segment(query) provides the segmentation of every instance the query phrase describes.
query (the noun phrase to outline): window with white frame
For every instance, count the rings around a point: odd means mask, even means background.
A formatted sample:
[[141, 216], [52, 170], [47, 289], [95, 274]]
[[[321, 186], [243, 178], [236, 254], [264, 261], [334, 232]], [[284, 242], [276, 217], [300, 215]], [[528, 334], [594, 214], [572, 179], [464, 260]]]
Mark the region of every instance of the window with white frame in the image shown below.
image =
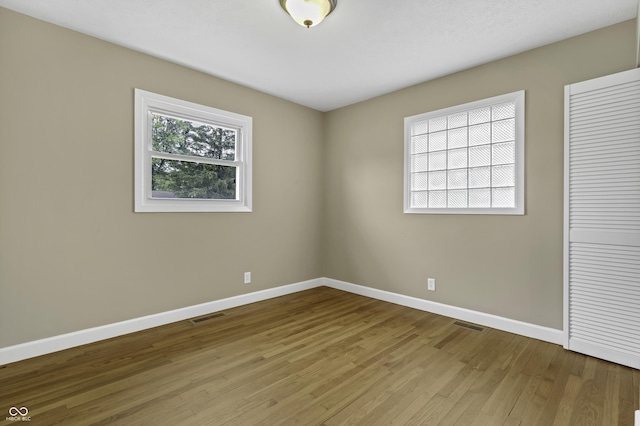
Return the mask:
[[405, 162], [404, 213], [449, 214], [524, 214], [524, 90], [508, 94], [405, 118]]
[[242, 115], [141, 90], [135, 89], [135, 212], [251, 212], [251, 152], [252, 118]]

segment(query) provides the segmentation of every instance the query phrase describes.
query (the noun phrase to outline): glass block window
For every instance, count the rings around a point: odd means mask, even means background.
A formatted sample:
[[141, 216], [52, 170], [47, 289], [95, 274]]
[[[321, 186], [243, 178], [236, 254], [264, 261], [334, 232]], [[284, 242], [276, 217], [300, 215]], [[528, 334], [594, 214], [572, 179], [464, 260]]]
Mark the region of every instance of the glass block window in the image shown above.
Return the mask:
[[405, 213], [501, 214], [524, 214], [524, 90], [505, 95], [405, 118]]

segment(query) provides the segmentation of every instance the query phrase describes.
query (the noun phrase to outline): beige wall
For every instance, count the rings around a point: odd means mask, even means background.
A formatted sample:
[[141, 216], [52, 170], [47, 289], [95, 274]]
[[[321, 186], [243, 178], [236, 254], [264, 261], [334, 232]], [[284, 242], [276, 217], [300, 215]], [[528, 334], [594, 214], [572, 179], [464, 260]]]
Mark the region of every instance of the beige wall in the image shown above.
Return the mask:
[[[191, 70], [20, 15], [0, 7], [0, 347], [7, 346], [300, 281], [324, 276], [556, 328], [562, 327], [562, 147], [563, 85], [633, 67], [635, 58], [634, 23], [628, 22], [324, 114]], [[406, 116], [521, 89], [527, 90], [527, 214], [523, 217], [402, 215], [402, 122]], [[254, 213], [241, 214], [133, 214], [133, 92], [135, 87], [254, 117]], [[426, 277], [437, 277], [438, 292], [426, 292]], [[242, 272], [252, 271], [254, 284], [242, 285]]]
[[[624, 23], [458, 73], [328, 113], [326, 119], [326, 160], [324, 166], [327, 192], [324, 216], [324, 274], [328, 277], [558, 329], [562, 327], [563, 122], [563, 85], [632, 68], [635, 60], [635, 22]], [[403, 215], [403, 117], [516, 91], [526, 89], [526, 216]], [[437, 278], [437, 293], [426, 291], [427, 276]]]
[[[320, 253], [321, 161], [323, 115], [319, 112], [191, 70], [8, 11], [0, 7], [0, 348], [15, 344], [300, 281], [321, 277]], [[254, 192], [253, 213], [133, 214], [133, 117], [134, 87], [247, 115], [253, 116]], [[253, 285], [243, 285], [243, 271], [252, 271]]]

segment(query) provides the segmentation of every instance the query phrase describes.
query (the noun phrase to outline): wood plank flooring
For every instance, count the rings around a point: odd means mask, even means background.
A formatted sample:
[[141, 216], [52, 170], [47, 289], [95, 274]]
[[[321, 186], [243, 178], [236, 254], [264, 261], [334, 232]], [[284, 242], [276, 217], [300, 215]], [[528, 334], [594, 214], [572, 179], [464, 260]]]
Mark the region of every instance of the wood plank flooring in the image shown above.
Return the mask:
[[27, 407], [33, 425], [368, 425], [633, 425], [634, 410], [640, 408], [640, 371], [563, 350], [559, 346], [487, 328], [480, 332], [454, 325], [452, 319], [323, 287], [224, 311], [225, 315], [195, 324], [184, 321], [0, 367], [0, 424], [25, 424], [6, 420], [9, 407]]

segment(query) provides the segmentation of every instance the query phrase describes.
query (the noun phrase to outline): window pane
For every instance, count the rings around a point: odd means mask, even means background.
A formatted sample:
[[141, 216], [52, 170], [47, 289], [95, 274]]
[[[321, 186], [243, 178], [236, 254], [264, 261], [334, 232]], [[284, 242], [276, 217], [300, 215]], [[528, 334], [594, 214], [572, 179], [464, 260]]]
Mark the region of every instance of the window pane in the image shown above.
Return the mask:
[[492, 120], [498, 120], [515, 117], [515, 103], [513, 102], [497, 105], [492, 107]]
[[511, 186], [515, 186], [515, 165], [507, 165], [505, 166], [496, 166], [492, 167], [492, 187]]
[[412, 155], [412, 171], [415, 172], [420, 172], [427, 171], [427, 154], [420, 154], [416, 155]]
[[447, 152], [445, 151], [443, 152], [435, 152], [429, 154], [429, 170], [445, 170], [447, 166]]
[[412, 185], [411, 187], [413, 191], [420, 190], [427, 190], [427, 173], [416, 173], [412, 174]]
[[461, 113], [453, 114], [448, 116], [448, 127], [449, 129], [467, 126], [467, 112], [463, 112]]
[[494, 188], [492, 191], [492, 207], [497, 208], [513, 208], [515, 205], [515, 188]]
[[448, 172], [448, 189], [460, 189], [467, 188], [467, 169], [462, 169], [458, 170], [452, 170]]
[[428, 129], [428, 121], [424, 120], [426, 121], [422, 121], [418, 122], [412, 124], [411, 130], [411, 134], [414, 135], [418, 135], [427, 133]]
[[414, 192], [410, 195], [412, 196], [412, 201], [411, 203], [412, 207], [417, 208], [426, 208], [427, 206], [427, 192]]
[[489, 122], [491, 119], [491, 107], [485, 107], [477, 109], [469, 111], [469, 125]]
[[152, 158], [152, 198], [212, 199], [236, 199], [236, 167], [206, 164], [191, 162]]
[[491, 207], [491, 189], [470, 189], [469, 192], [469, 208], [487, 208]]
[[484, 146], [469, 147], [469, 167], [488, 166], [491, 164], [491, 152], [490, 145], [482, 145]]
[[498, 121], [492, 123], [492, 142], [499, 142], [510, 141], [515, 139], [515, 119], [507, 119], [509, 120]]
[[448, 192], [448, 200], [447, 207], [452, 208], [467, 208], [467, 190], [455, 190]]
[[434, 172], [429, 172], [429, 190], [443, 190], [447, 188], [447, 171], [438, 171]]
[[428, 135], [424, 134], [425, 135], [416, 136], [412, 137], [412, 153], [416, 154], [417, 153], [422, 153], [427, 152], [428, 142]]
[[490, 167], [482, 167], [480, 168], [474, 168], [469, 170], [469, 188], [488, 188], [491, 186], [490, 183], [491, 174]]
[[445, 116], [443, 117], [439, 117], [429, 120], [429, 132], [434, 132], [444, 130], [446, 130], [447, 126], [447, 117]]
[[159, 152], [235, 161], [237, 131], [235, 130], [188, 120], [174, 118], [157, 114], [152, 114], [152, 150]]
[[467, 147], [467, 127], [464, 128], [454, 129], [448, 131], [448, 148], [450, 149], [454, 148]]
[[467, 168], [467, 151], [466, 147], [461, 149], [457, 149], [448, 151], [448, 168], [450, 169]]
[[488, 144], [491, 142], [490, 124], [488, 122], [487, 124], [483, 124], [469, 127], [469, 146]]
[[447, 208], [447, 191], [429, 191], [429, 208]]
[[429, 136], [429, 152], [435, 151], [446, 150], [447, 146], [447, 132], [443, 132], [431, 133]]
[[511, 164], [515, 163], [515, 142], [506, 142], [492, 145], [493, 154], [492, 163], [496, 165], [501, 164]]

